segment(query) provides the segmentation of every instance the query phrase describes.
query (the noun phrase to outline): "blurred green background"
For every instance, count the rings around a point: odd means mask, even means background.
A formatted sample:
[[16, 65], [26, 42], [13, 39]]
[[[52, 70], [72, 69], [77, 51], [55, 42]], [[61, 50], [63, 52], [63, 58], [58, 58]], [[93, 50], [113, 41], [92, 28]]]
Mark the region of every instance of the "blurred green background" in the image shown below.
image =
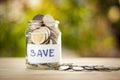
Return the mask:
[[[120, 7], [119, 0], [0, 0], [0, 57], [24, 57], [25, 55], [26, 44], [25, 41], [25, 32], [28, 26], [27, 22], [33, 18], [36, 15], [40, 13], [43, 14], [51, 14], [55, 19], [60, 21], [60, 23], [59, 27], [62, 33], [62, 42], [63, 50], [71, 51], [75, 52], [73, 54], [77, 55], [79, 57], [120, 57]], [[68, 53], [63, 51], [63, 54], [72, 55]]]

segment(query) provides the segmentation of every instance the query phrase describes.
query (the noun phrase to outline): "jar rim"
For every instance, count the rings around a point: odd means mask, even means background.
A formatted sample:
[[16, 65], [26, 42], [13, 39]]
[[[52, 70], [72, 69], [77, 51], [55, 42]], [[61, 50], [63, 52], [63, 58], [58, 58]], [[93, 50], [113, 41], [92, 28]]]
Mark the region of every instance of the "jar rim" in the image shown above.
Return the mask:
[[[43, 23], [42, 22], [44, 21], [38, 20], [29, 20], [28, 23], [37, 22]], [[57, 20], [52, 21], [46, 22], [49, 23], [55, 23], [59, 24], [59, 21]]]

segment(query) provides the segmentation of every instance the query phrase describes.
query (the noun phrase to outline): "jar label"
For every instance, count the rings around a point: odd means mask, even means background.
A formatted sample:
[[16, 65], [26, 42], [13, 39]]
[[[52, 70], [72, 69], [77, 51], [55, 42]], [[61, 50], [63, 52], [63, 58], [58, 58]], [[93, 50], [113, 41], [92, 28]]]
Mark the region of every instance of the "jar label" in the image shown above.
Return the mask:
[[49, 63], [60, 62], [61, 58], [61, 45], [59, 44], [53, 44], [43, 45], [31, 44], [27, 44], [27, 56], [28, 62], [32, 64], [43, 63]]

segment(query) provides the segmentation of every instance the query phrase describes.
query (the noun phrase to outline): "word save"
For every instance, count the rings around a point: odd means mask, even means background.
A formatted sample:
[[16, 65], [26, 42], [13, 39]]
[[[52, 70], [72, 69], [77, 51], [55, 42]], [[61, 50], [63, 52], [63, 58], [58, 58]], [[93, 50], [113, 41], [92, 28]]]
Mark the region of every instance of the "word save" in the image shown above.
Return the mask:
[[30, 56], [33, 57], [54, 57], [54, 49], [40, 49], [36, 50], [32, 49], [30, 51]]

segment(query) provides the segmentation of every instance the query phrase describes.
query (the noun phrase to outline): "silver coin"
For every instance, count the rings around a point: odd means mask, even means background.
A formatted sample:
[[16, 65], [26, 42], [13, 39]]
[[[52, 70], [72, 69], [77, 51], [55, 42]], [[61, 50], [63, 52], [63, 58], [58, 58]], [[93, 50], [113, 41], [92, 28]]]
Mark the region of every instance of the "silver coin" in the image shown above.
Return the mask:
[[57, 33], [51, 30], [51, 37], [57, 39], [58, 37], [58, 35], [56, 34]]
[[111, 70], [120, 70], [120, 67], [108, 67], [110, 71]]
[[42, 44], [49, 44], [49, 39], [48, 39]]
[[92, 66], [84, 66], [84, 69], [87, 70], [94, 70], [94, 67]]
[[64, 71], [64, 70], [68, 70], [70, 67], [66, 65], [67, 66], [61, 66], [60, 65], [59, 70]]
[[71, 68], [75, 71], [80, 71], [84, 70], [84, 68], [80, 66], [74, 66]]
[[50, 34], [50, 30], [46, 27], [41, 27], [40, 29], [43, 31], [46, 36], [45, 40], [47, 40], [49, 38]]
[[51, 37], [50, 39], [52, 43], [53, 44], [57, 44], [57, 40], [56, 39]]
[[53, 26], [55, 24], [55, 20], [54, 19], [51, 15], [48, 14], [44, 16], [43, 19], [43, 23], [48, 26]]
[[33, 22], [35, 23], [30, 25], [30, 30], [34, 30], [41, 27], [41, 24], [38, 22]]
[[50, 27], [51, 31], [55, 32], [57, 36], [58, 35], [59, 35], [60, 32], [59, 29], [54, 26]]
[[109, 69], [102, 65], [98, 65], [93, 67], [95, 68], [93, 69], [98, 70], [109, 70]]
[[43, 16], [43, 14], [40, 14], [36, 15], [34, 18], [33, 16], [33, 20], [38, 20], [43, 21], [44, 14]]

